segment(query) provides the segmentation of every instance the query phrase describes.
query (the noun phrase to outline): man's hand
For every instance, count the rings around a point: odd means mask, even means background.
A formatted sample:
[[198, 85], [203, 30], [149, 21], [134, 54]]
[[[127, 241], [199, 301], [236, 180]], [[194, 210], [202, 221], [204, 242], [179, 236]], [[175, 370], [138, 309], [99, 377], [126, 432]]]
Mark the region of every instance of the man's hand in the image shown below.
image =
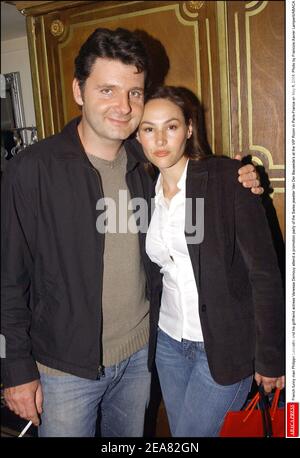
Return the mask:
[[4, 389], [4, 398], [9, 409], [24, 419], [31, 420], [34, 425], [38, 426], [40, 422], [38, 415], [42, 413], [43, 396], [41, 384], [39, 380], [34, 380], [34, 381], [24, 384]]
[[[264, 190], [260, 185], [260, 180], [259, 176], [256, 171], [254, 166], [252, 164], [248, 164], [243, 166], [238, 170], [239, 175], [238, 179], [240, 183], [242, 183], [244, 187], [251, 188], [252, 193], [260, 195], [264, 192]], [[241, 155], [236, 155], [235, 158], [237, 160], [241, 160]]]
[[285, 385], [285, 376], [275, 377], [274, 378], [270, 377], [265, 377], [256, 372], [254, 377], [258, 386], [262, 384], [265, 392], [269, 393], [275, 388], [283, 389]]

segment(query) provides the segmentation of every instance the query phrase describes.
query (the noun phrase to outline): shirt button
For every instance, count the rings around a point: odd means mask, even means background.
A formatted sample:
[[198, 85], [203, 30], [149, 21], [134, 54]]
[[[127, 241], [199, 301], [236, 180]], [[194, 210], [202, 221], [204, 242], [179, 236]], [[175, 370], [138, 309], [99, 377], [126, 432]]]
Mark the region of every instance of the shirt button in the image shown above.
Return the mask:
[[206, 304], [202, 304], [201, 308], [202, 312], [206, 312]]

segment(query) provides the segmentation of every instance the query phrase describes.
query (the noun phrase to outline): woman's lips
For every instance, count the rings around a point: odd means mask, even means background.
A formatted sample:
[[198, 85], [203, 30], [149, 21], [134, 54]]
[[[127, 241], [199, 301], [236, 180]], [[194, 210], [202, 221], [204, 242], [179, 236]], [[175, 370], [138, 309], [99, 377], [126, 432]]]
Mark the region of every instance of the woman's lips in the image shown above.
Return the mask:
[[153, 154], [157, 157], [164, 157], [168, 155], [169, 153], [170, 152], [163, 150], [165, 151], [155, 151]]

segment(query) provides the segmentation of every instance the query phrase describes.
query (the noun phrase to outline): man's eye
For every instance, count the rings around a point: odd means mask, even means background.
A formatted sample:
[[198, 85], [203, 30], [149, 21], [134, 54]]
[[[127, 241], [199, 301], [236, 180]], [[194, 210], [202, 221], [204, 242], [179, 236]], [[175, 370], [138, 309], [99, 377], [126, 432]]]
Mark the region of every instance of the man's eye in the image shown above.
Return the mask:
[[105, 95], [108, 95], [112, 93], [112, 89], [108, 88], [102, 88], [100, 92]]
[[140, 98], [144, 95], [143, 94], [142, 92], [137, 90], [134, 90], [130, 92], [130, 95], [135, 98]]

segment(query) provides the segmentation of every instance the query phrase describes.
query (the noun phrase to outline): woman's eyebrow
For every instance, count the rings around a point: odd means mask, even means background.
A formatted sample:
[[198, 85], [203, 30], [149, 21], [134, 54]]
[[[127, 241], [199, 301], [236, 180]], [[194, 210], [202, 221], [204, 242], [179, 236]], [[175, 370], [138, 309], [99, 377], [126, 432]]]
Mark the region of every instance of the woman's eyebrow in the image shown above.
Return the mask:
[[[177, 118], [171, 118], [163, 122], [165, 123], [165, 124], [170, 122], [173, 121], [179, 121], [179, 119]], [[149, 124], [153, 125], [156, 124], [152, 122], [147, 120], [145, 120], [141, 122], [141, 125], [145, 124]]]

